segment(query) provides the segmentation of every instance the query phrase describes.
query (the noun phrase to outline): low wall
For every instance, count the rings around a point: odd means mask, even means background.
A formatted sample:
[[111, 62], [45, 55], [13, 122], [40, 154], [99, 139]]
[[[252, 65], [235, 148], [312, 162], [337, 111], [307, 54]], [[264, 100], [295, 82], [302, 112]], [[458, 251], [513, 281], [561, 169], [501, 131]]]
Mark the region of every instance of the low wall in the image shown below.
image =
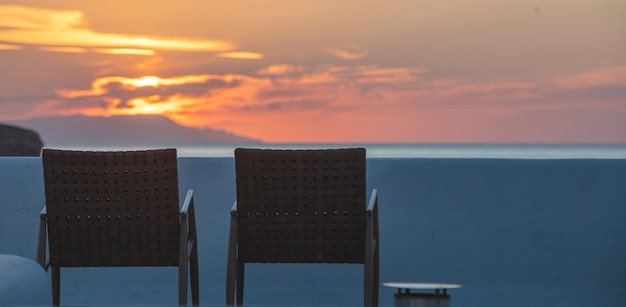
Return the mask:
[[[368, 159], [368, 186], [379, 190], [381, 248], [380, 253], [380, 282], [438, 282], [463, 284], [463, 288], [450, 290], [453, 306], [619, 306], [626, 301], [626, 160], [518, 160], [496, 159]], [[198, 222], [201, 296], [201, 305], [223, 305], [225, 301], [225, 281], [229, 212], [235, 197], [233, 158], [184, 158], [179, 158], [180, 189], [182, 198], [186, 190], [193, 188]], [[250, 304], [313, 305], [362, 305], [362, 267], [351, 265], [249, 265], [246, 271], [246, 302]], [[62, 269], [62, 303], [81, 305], [134, 304], [165, 305], [177, 302], [177, 273], [175, 268]], [[37, 239], [38, 215], [44, 203], [41, 159], [25, 158], [0, 158], [0, 253], [18, 255], [34, 259]], [[392, 305], [395, 290], [380, 286], [380, 305]]]

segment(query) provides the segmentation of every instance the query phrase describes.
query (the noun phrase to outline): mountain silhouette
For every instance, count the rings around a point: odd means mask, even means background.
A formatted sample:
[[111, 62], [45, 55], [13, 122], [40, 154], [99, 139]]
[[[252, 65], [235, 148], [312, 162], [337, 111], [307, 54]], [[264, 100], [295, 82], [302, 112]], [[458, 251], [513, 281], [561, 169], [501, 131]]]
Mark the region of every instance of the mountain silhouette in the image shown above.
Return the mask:
[[46, 146], [73, 145], [96, 145], [100, 146], [131, 145], [154, 146], [165, 145], [227, 144], [232, 143], [261, 143], [261, 141], [214, 129], [200, 129], [185, 127], [177, 124], [166, 117], [153, 115], [98, 117], [91, 117], [80, 115], [66, 116], [46, 117], [8, 122], [34, 130], [40, 134]]

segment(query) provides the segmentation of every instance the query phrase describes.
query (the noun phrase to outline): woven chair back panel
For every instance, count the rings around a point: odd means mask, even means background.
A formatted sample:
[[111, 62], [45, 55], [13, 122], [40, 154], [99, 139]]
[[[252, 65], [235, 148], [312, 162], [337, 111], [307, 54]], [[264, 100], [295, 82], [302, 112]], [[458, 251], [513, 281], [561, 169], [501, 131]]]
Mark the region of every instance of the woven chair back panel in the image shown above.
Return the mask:
[[352, 149], [306, 150], [284, 150], [236, 149], [236, 181], [239, 243], [238, 250], [239, 259], [245, 262], [314, 263], [364, 263], [366, 188], [365, 149]]
[[51, 265], [62, 267], [108, 266], [178, 266], [180, 229], [176, 149], [118, 152], [87, 152], [45, 149], [42, 154], [48, 225], [49, 248]]

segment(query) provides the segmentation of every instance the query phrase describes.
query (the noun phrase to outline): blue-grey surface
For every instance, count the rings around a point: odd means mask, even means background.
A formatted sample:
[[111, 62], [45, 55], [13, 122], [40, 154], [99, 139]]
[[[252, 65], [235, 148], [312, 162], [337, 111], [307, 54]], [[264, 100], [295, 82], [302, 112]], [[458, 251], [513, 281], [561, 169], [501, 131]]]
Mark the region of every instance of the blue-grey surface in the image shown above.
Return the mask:
[[[464, 288], [451, 290], [453, 306], [624, 306], [626, 300], [626, 160], [463, 159], [377, 159], [368, 159], [368, 187], [379, 189], [381, 251], [380, 274], [381, 282], [402, 281], [460, 283]], [[201, 305], [223, 305], [225, 301], [225, 273], [229, 214], [235, 195], [233, 158], [184, 158], [179, 159], [181, 198], [187, 189], [194, 189], [199, 238]], [[353, 265], [251, 265], [246, 270], [246, 303], [257, 305], [331, 305], [354, 306], [362, 304], [362, 267]], [[171, 305], [177, 302], [177, 273], [175, 268], [62, 269], [62, 303], [95, 305]], [[38, 215], [44, 203], [41, 163], [40, 158], [0, 158], [0, 253], [20, 255], [34, 259], [37, 239]], [[380, 304], [387, 306], [392, 305], [395, 290], [380, 286]]]

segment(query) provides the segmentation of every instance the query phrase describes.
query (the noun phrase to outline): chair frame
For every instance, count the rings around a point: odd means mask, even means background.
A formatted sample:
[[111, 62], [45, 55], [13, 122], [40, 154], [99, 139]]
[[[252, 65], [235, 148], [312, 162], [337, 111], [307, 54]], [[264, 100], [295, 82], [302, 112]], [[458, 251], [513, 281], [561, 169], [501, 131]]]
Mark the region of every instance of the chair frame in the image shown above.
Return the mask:
[[[179, 272], [179, 289], [178, 293], [179, 299], [179, 305], [187, 305], [188, 282], [191, 281], [192, 303], [195, 306], [199, 305], [199, 289], [198, 256], [196, 223], [193, 190], [189, 189], [178, 213], [180, 238], [179, 239], [178, 264]], [[45, 204], [40, 214], [40, 218], [36, 261], [47, 271], [51, 268], [52, 298], [54, 307], [60, 305], [60, 287], [61, 283], [60, 272], [62, 265], [51, 265], [50, 253], [47, 251], [49, 247], [48, 217], [47, 207]], [[51, 151], [71, 153], [75, 155], [100, 153], [104, 155], [117, 153], [121, 152], [83, 152], [63, 150], [44, 149], [44, 155], [46, 151]], [[140, 263], [139, 266], [171, 266], [169, 265], [153, 265], [145, 263]], [[175, 150], [173, 149], [158, 150], [148, 150], [155, 152], [162, 152], [168, 150], [174, 150], [174, 158], [176, 157]], [[90, 267], [99, 266], [101, 265], [71, 265], [69, 266]], [[113, 267], [136, 266], [134, 265], [105, 265]], [[134, 151], [122, 153], [142, 153], [147, 151]], [[174, 188], [178, 189], [178, 185]]]
[[[365, 306], [378, 306], [379, 294], [379, 240], [378, 205], [378, 192], [374, 188], [371, 193], [369, 201], [365, 209], [365, 236], [364, 260], [364, 303]], [[231, 306], [235, 304], [243, 306], [245, 261], [241, 260], [239, 256], [239, 214], [237, 206], [237, 200], [235, 200], [230, 212], [230, 225], [227, 258], [226, 305]], [[284, 152], [293, 150], [272, 150]], [[307, 151], [321, 151], [317, 149]]]

